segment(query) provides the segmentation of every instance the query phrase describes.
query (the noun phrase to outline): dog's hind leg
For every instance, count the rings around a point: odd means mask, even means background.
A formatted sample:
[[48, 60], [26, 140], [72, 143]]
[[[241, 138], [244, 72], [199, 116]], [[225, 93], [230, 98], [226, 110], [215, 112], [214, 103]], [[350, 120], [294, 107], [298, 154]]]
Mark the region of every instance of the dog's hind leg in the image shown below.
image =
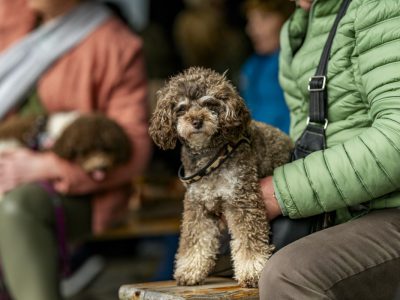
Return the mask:
[[214, 266], [219, 246], [219, 239], [220, 231], [218, 227], [218, 219], [213, 215], [206, 211], [202, 205], [185, 205], [181, 229], [181, 233], [178, 251], [176, 258], [176, 265], [174, 277], [179, 285], [196, 285], [202, 283]]
[[260, 274], [266, 262], [271, 255], [273, 250], [273, 246], [269, 244], [269, 227], [265, 213], [265, 210], [259, 207], [250, 208], [248, 207], [229, 207], [224, 211], [228, 226], [232, 236], [231, 248], [235, 274], [235, 278], [242, 287], [257, 287]]

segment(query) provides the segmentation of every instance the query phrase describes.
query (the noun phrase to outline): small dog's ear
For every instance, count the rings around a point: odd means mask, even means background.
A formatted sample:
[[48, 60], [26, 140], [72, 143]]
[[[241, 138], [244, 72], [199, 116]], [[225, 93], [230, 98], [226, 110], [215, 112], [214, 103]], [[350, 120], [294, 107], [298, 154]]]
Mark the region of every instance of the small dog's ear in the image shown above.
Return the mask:
[[175, 148], [177, 139], [177, 133], [175, 128], [174, 111], [174, 101], [167, 88], [163, 88], [157, 92], [157, 104], [152, 116], [150, 120], [149, 133], [156, 145], [165, 150]]
[[224, 93], [226, 98], [225, 105], [226, 105], [226, 109], [225, 113], [220, 121], [223, 134], [229, 139], [231, 135], [236, 136], [239, 134], [243, 134], [247, 129], [251, 120], [250, 112], [246, 106], [244, 101], [237, 92], [234, 87], [228, 85]]
[[229, 119], [229, 116], [233, 119], [229, 121], [233, 124], [242, 124], [245, 126], [247, 126], [251, 119], [250, 113], [244, 101], [237, 93], [233, 93], [229, 101], [226, 102], [228, 119]]

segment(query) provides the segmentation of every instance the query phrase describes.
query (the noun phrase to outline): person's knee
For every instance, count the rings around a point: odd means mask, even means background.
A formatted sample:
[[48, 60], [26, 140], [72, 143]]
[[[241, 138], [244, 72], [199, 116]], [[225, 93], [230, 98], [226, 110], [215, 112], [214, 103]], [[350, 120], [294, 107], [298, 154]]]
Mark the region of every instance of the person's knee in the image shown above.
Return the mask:
[[321, 268], [322, 259], [315, 257], [313, 250], [315, 247], [304, 247], [305, 243], [301, 241], [289, 245], [274, 254], [267, 263], [264, 268], [260, 277], [259, 284], [260, 299], [292, 299], [294, 295], [298, 295], [298, 299], [310, 299], [317, 296], [318, 299], [326, 299], [322, 288], [323, 284], [315, 275], [317, 269]]
[[18, 216], [22, 214], [26, 214], [27, 207], [27, 201], [23, 201], [26, 199], [19, 193], [15, 193], [14, 191], [11, 191], [11, 192], [4, 194], [0, 202], [0, 219], [2, 223], [9, 221], [7, 220], [12, 220], [16, 218], [18, 218]]
[[3, 195], [0, 201], [0, 222], [3, 223], [0, 227], [4, 228], [4, 222], [17, 222], [20, 217], [24, 218], [29, 217], [41, 218], [45, 215], [43, 214], [48, 208], [43, 201], [46, 196], [43, 191], [36, 185], [32, 184], [28, 184], [19, 187]]

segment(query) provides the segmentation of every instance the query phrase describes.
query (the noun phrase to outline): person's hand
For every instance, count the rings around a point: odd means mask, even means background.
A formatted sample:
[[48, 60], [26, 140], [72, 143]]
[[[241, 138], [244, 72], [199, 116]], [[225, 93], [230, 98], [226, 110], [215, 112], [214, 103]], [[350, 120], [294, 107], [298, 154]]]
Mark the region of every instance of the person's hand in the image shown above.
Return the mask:
[[0, 193], [4, 193], [13, 189], [19, 185], [23, 184], [47, 179], [55, 175], [55, 166], [51, 164], [51, 162], [45, 155], [23, 148], [17, 149], [0, 153]]
[[307, 11], [309, 11], [312, 5], [312, 2], [315, 0], [290, 0], [292, 1], [296, 1], [297, 4], [302, 8]]
[[282, 214], [282, 212], [277, 200], [274, 194], [273, 178], [274, 177], [270, 176], [260, 180], [261, 189], [265, 206], [266, 208], [268, 220], [272, 220]]
[[298, 3], [299, 6], [305, 10], [308, 11], [311, 9], [312, 4], [313, 0], [299, 0]]

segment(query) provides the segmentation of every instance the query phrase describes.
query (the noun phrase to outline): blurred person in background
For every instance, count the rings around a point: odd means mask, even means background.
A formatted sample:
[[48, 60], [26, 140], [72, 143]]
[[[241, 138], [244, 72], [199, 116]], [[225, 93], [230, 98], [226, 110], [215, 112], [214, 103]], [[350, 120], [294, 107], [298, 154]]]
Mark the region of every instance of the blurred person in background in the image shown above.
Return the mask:
[[279, 55], [279, 36], [282, 25], [294, 9], [293, 3], [280, 0], [246, 0], [244, 3], [244, 10], [247, 20], [246, 31], [252, 43], [255, 52], [245, 63], [242, 67], [240, 77], [239, 90], [247, 105], [251, 112], [253, 119], [267, 123], [277, 127], [287, 133], [289, 132], [290, 114], [284, 99], [283, 92], [278, 81]]
[[[61, 299], [59, 287], [60, 269], [55, 217], [53, 201], [55, 197], [61, 201], [64, 212], [68, 240], [73, 240], [94, 233], [101, 233], [121, 217], [127, 205], [132, 178], [145, 170], [151, 153], [151, 145], [147, 132], [147, 82], [145, 74], [141, 40], [104, 5], [94, 1], [66, 0], [4, 0], [0, 6], [0, 70], [9, 69], [0, 76], [0, 116], [3, 120], [17, 113], [33, 102], [49, 114], [62, 111], [100, 112], [115, 120], [125, 129], [131, 140], [134, 151], [130, 163], [114, 170], [101, 182], [95, 181], [78, 166], [57, 157], [50, 152], [40, 153], [22, 149], [0, 155], [0, 192], [5, 194], [0, 202], [0, 254], [3, 276], [12, 297], [17, 300], [52, 300]], [[49, 181], [56, 195], [34, 182]]]
[[222, 73], [227, 71], [227, 77], [237, 85], [241, 66], [248, 54], [248, 47], [245, 34], [240, 30], [230, 24], [226, 15], [227, 6], [229, 5], [229, 1], [221, 0], [184, 0], [185, 7], [177, 16], [174, 23], [174, 39], [179, 53], [182, 59], [183, 67], [200, 66], [210, 68]]

